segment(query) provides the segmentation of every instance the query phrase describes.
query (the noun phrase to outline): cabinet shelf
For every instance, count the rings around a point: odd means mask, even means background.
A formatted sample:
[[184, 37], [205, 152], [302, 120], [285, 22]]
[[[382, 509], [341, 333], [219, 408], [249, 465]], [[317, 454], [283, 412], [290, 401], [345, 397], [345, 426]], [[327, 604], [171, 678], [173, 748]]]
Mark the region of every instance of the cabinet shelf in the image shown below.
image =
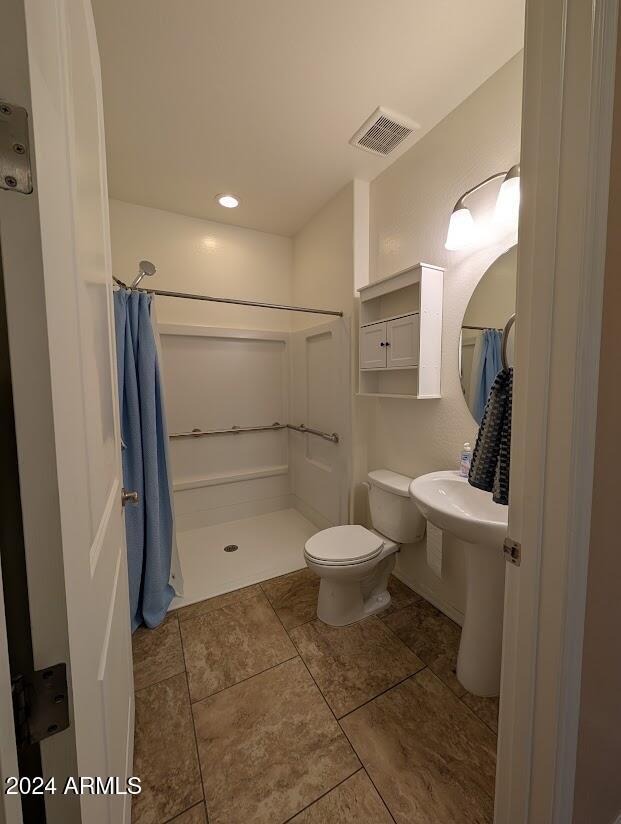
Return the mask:
[[382, 367], [361, 368], [360, 372], [378, 372], [399, 371], [414, 370], [418, 370], [418, 365], [414, 365], [410, 366], [404, 366]]
[[366, 328], [366, 327], [381, 323], [386, 323], [390, 321], [397, 320], [401, 319], [410, 315], [419, 314], [419, 312], [405, 312], [400, 314], [388, 317], [380, 318], [377, 320], [370, 321], [360, 324], [360, 328]]
[[[361, 397], [380, 398], [391, 398], [402, 399], [417, 400], [421, 399], [417, 395], [409, 394], [386, 393], [372, 392], [358, 392], [357, 396]], [[442, 397], [438, 395], [436, 396], [426, 396], [425, 399], [437, 398]]]
[[359, 395], [367, 397], [381, 397], [427, 399], [440, 397], [443, 279], [443, 269], [421, 263], [360, 289], [359, 370]]

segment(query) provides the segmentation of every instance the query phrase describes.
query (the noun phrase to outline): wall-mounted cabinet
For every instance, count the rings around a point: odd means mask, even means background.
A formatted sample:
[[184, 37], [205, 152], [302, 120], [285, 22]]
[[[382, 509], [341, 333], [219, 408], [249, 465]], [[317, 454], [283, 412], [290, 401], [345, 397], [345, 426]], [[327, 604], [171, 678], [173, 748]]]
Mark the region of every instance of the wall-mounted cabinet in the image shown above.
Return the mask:
[[421, 263], [408, 269], [359, 289], [361, 302], [359, 339], [360, 395], [382, 397], [423, 398], [439, 398], [440, 393], [443, 283], [443, 269]]
[[401, 368], [406, 368], [418, 366], [419, 354], [419, 316], [417, 312], [405, 316], [367, 325], [360, 328], [360, 369]]

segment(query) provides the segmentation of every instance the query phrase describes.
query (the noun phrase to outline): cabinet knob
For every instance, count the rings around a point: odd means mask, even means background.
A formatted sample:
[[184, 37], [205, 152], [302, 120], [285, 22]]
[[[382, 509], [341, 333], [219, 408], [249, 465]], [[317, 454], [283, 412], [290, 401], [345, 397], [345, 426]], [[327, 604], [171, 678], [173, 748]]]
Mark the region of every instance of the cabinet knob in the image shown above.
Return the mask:
[[384, 347], [386, 345], [385, 342], [381, 342], [380, 345], [382, 347]]
[[391, 345], [389, 341], [388, 340], [385, 344], [387, 348], [388, 347]]

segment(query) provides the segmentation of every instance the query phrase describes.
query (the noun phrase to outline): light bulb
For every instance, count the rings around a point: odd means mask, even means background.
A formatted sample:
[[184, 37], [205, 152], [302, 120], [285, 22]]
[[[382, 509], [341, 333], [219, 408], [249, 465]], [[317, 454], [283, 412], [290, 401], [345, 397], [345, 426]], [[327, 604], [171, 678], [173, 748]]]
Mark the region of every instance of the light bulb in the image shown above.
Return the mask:
[[494, 213], [494, 220], [501, 225], [509, 227], [516, 227], [518, 223], [520, 198], [520, 187], [519, 166], [515, 166], [510, 169], [501, 186], [497, 198]]
[[458, 204], [451, 215], [449, 225], [445, 246], [447, 250], [453, 251], [461, 249], [471, 244], [476, 236], [476, 230], [473, 218], [470, 210], [466, 207]]
[[236, 208], [239, 204], [239, 200], [236, 196], [229, 194], [219, 194], [216, 199], [218, 203], [222, 206], [226, 208]]

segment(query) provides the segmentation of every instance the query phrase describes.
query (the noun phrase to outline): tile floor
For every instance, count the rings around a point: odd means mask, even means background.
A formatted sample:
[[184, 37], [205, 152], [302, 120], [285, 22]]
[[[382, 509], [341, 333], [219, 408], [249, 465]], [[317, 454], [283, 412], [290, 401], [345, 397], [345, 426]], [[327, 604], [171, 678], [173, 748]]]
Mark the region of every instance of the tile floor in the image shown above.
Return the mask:
[[492, 822], [498, 699], [482, 699], [465, 692], [454, 675], [460, 628], [395, 578], [391, 579], [392, 604], [386, 611], [347, 628], [331, 628], [315, 619], [319, 580], [306, 569], [176, 610], [157, 630], [139, 629], [134, 636], [134, 671], [136, 694], [135, 774], [142, 778], [144, 792], [134, 798], [133, 824], [365, 824], [481, 824]]

